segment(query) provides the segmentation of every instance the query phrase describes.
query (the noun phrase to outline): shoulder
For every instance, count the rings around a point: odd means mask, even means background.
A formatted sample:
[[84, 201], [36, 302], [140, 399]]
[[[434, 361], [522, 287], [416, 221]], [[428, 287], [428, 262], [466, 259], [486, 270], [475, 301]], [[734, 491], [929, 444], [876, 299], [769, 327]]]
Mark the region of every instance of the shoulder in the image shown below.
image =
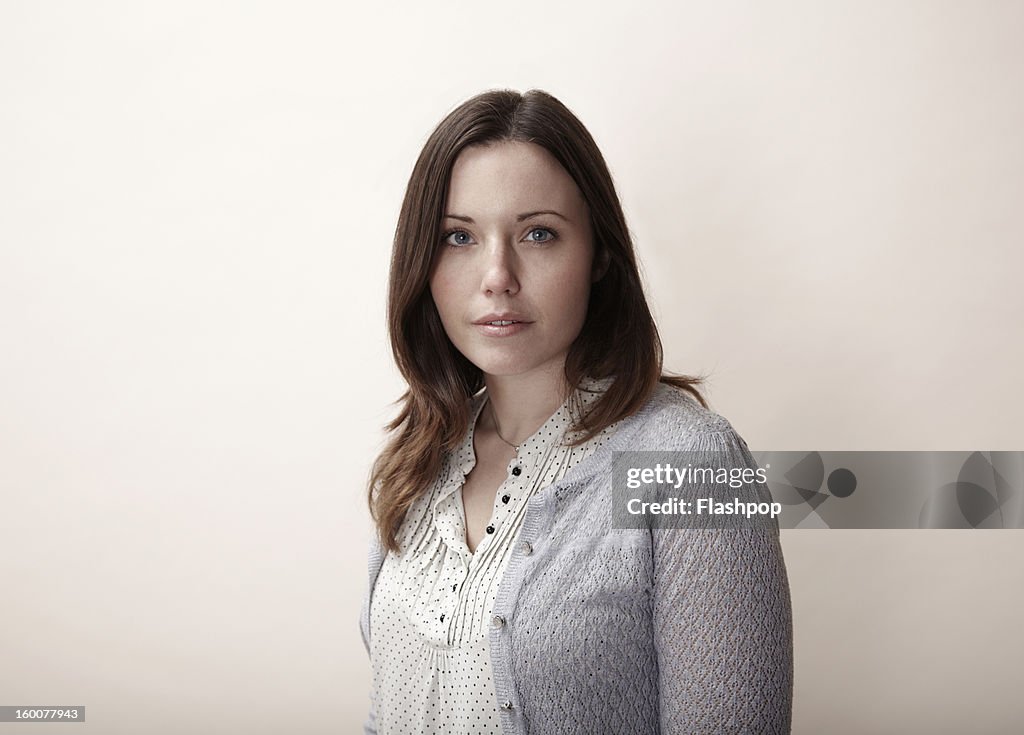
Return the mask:
[[637, 429], [632, 438], [630, 449], [647, 451], [705, 449], [725, 449], [732, 445], [746, 444], [725, 417], [700, 405], [692, 395], [671, 385], [659, 383], [643, 410], [636, 417]]

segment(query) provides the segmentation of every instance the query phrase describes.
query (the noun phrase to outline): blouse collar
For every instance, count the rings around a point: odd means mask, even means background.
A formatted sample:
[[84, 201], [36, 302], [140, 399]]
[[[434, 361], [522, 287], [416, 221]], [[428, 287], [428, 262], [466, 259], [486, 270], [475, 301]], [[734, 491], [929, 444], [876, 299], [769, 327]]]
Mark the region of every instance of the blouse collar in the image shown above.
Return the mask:
[[[572, 424], [574, 416], [573, 400], [578, 401], [577, 406], [585, 412], [597, 401], [614, 381], [614, 377], [610, 377], [598, 379], [586, 377], [552, 415], [533, 434], [518, 445], [517, 457], [513, 459], [514, 463], [522, 463], [522, 458], [529, 456], [536, 457], [543, 456], [550, 445], [560, 442], [568, 429], [559, 428]], [[458, 448], [453, 452], [448, 482], [461, 482], [468, 475], [475, 465], [476, 461], [473, 445], [476, 424], [481, 411], [487, 403], [487, 391], [486, 386], [471, 397], [470, 422], [463, 440]]]

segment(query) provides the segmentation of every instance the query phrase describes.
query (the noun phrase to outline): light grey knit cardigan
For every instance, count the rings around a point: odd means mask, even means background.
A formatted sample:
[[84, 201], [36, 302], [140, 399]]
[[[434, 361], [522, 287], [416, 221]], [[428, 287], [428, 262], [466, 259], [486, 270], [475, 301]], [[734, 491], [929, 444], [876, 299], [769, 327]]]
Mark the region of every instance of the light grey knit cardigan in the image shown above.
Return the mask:
[[[791, 721], [793, 663], [790, 591], [776, 526], [756, 529], [611, 529], [611, 452], [628, 450], [700, 452], [736, 467], [756, 467], [745, 442], [724, 418], [705, 409], [680, 390], [662, 383], [640, 412], [622, 421], [608, 442], [555, 483], [538, 491], [529, 501], [517, 543], [500, 582], [493, 613], [506, 621], [489, 632], [493, 678], [503, 734], [512, 735], [634, 735], [690, 733], [788, 733]], [[378, 538], [372, 538], [369, 559], [369, 585], [360, 616], [360, 631], [369, 654], [369, 615], [372, 589], [384, 557]], [[364, 733], [376, 734], [376, 715], [372, 701]], [[763, 501], [767, 488], [756, 489]]]

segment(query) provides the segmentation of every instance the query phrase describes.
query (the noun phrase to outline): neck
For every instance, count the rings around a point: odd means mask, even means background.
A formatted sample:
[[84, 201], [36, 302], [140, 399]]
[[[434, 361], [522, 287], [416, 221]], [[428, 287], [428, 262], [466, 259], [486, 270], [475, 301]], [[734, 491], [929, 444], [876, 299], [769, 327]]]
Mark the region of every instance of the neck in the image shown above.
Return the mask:
[[[499, 431], [502, 438], [511, 444], [519, 445], [537, 431], [568, 397], [570, 389], [566, 384], [560, 367], [557, 372], [540, 375], [502, 376], [485, 375], [488, 399], [492, 405], [481, 418], [487, 428]], [[497, 426], [492, 425], [496, 418]]]

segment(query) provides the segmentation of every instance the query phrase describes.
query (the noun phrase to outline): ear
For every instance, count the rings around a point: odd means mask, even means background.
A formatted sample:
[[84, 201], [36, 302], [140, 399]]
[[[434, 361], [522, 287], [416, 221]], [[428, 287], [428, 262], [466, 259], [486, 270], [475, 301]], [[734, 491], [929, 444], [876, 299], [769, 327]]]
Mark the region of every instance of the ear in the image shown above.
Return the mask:
[[594, 259], [592, 270], [592, 283], [599, 281], [606, 273], [610, 264], [610, 255], [607, 248], [603, 248]]

